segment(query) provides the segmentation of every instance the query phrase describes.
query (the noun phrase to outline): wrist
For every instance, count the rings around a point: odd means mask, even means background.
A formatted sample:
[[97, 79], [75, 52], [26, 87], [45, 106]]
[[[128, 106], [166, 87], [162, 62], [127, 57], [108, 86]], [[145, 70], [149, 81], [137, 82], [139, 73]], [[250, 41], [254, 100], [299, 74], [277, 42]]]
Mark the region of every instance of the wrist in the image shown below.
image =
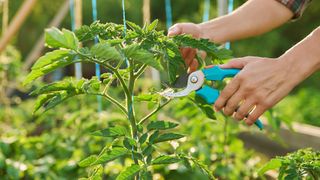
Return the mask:
[[227, 34], [230, 30], [230, 28], [228, 32], [228, 27], [230, 27], [230, 23], [228, 19], [228, 16], [230, 15], [224, 15], [226, 16], [219, 17], [210, 21], [198, 24], [198, 26], [200, 30], [201, 37], [206, 39], [210, 39], [210, 41], [217, 43], [224, 43], [229, 40], [228, 38], [228, 34]]
[[298, 83], [302, 81], [308, 77], [316, 71], [320, 69], [320, 48], [318, 44], [319, 44], [320, 40], [320, 29], [319, 27], [315, 30], [304, 39], [300, 42], [298, 43], [278, 58], [279, 62], [283, 68], [283, 69], [287, 71], [290, 78], [291, 79], [296, 83]]

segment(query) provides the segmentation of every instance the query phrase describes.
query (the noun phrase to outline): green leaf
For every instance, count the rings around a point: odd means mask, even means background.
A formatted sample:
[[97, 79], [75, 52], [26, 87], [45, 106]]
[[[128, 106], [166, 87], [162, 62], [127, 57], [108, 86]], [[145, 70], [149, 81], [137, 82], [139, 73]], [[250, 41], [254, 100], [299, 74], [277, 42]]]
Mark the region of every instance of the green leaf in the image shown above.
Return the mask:
[[140, 145], [141, 145], [146, 141], [148, 137], [148, 133], [144, 133], [139, 139], [139, 141]]
[[96, 155], [92, 155], [88, 157], [79, 162], [78, 165], [81, 167], [85, 167], [89, 166], [94, 163], [97, 159], [97, 156]]
[[152, 134], [150, 135], [149, 140], [150, 143], [154, 143], [155, 139], [159, 136], [159, 131], [157, 130]]
[[45, 41], [47, 46], [54, 48], [64, 48], [76, 50], [77, 48], [78, 50], [79, 42], [77, 38], [74, 33], [68, 30], [64, 29], [61, 31], [58, 29], [54, 27], [53, 28], [47, 29], [46, 28], [45, 35]]
[[142, 180], [152, 180], [152, 173], [149, 171], [145, 172], [143, 172], [142, 177], [141, 175]]
[[261, 176], [266, 172], [270, 170], [277, 169], [281, 167], [282, 163], [283, 162], [279, 159], [275, 158], [276, 159], [272, 159], [258, 170], [258, 174]]
[[165, 121], [151, 121], [147, 126], [147, 128], [149, 131], [154, 130], [162, 130], [171, 129], [177, 127], [179, 124], [173, 122]]
[[132, 44], [123, 49], [124, 53], [126, 57], [139, 63], [148, 65], [149, 66], [153, 67], [158, 70], [162, 70], [163, 69], [160, 63], [160, 62], [155, 59], [153, 54], [146, 50], [141, 48], [140, 47], [138, 44]]
[[40, 109], [42, 105], [48, 102], [48, 100], [49, 100], [54, 97], [54, 94], [45, 94], [40, 96], [39, 96], [36, 101], [34, 106], [33, 113], [34, 113]]
[[139, 95], [134, 97], [134, 100], [137, 102], [145, 102], [143, 101], [151, 102], [149, 101], [154, 102], [158, 102], [159, 96], [156, 94], [139, 94]]
[[92, 133], [90, 133], [94, 136], [111, 137], [116, 137], [125, 136], [127, 133], [126, 128], [121, 126], [117, 126], [119, 127], [110, 127], [102, 130], [96, 131]]
[[208, 178], [212, 179], [216, 179], [215, 178], [212, 174], [211, 170], [209, 170], [208, 166], [205, 164], [196, 159], [197, 158], [189, 157], [190, 158], [186, 157], [189, 159], [199, 168], [200, 168], [205, 175], [209, 177]]
[[101, 81], [96, 77], [91, 77], [93, 78], [83, 83], [82, 87], [82, 91], [83, 91], [88, 94], [100, 94]]
[[166, 62], [166, 69], [168, 72], [169, 81], [171, 84], [175, 82], [176, 79], [178, 74], [186, 72], [186, 67], [185, 62], [183, 59], [179, 50], [179, 48], [175, 43], [171, 42], [166, 42], [164, 43], [165, 47], [163, 50], [165, 55], [164, 57], [167, 61]]
[[142, 153], [144, 156], [148, 156], [149, 155], [154, 151], [154, 147], [152, 145], [148, 145], [147, 147], [143, 149]]
[[116, 180], [127, 180], [135, 176], [141, 169], [139, 165], [133, 164], [129, 167], [128, 167], [121, 172], [117, 177]]
[[128, 152], [128, 150], [124, 148], [120, 147], [115, 147], [110, 150], [105, 152], [97, 157], [98, 156], [91, 156], [85, 159], [80, 162], [81, 163], [81, 167], [86, 167], [104, 163], [109, 162], [127, 154]]
[[213, 54], [215, 57], [215, 54], [214, 53], [218, 51], [218, 49], [215, 43], [209, 41], [209, 39], [194, 39], [192, 36], [188, 35], [178, 35], [174, 37], [173, 36], [173, 40], [178, 44], [180, 44], [180, 46], [187, 47], [195, 48], [201, 50], [202, 50], [210, 54]]
[[45, 94], [60, 91], [74, 91], [76, 87], [74, 85], [72, 82], [72, 80], [62, 80], [64, 81], [60, 81], [49, 84], [39, 88], [31, 92], [30, 95], [34, 95]]
[[224, 48], [220, 48], [216, 53], [215, 51], [215, 57], [220, 60], [224, 60], [233, 58], [232, 53], [232, 51], [228, 49]]
[[131, 29], [140, 34], [144, 33], [143, 32], [141, 27], [134, 23], [129, 21], [126, 21], [127, 24]]
[[123, 141], [123, 145], [129, 150], [131, 150], [137, 146], [136, 141], [134, 139], [129, 137], [125, 137], [125, 139]]
[[100, 62], [104, 62], [112, 60], [118, 61], [122, 61], [123, 60], [120, 53], [119, 53], [115, 47], [110, 46], [110, 44], [108, 43], [98, 43], [93, 46], [90, 51], [95, 57], [97, 57]]
[[147, 26], [147, 29], [150, 33], [150, 31], [155, 30], [158, 24], [158, 19], [154, 20], [151, 24]]
[[201, 111], [209, 118], [215, 120], [216, 118], [215, 113], [212, 106], [206, 103], [206, 102], [202, 97], [198, 96], [195, 95], [195, 93], [191, 93], [188, 97], [198, 108], [200, 108]]
[[49, 100], [48, 103], [45, 108], [46, 108], [46, 110], [50, 109], [61, 103], [67, 99], [74, 96], [75, 95], [77, 94], [73, 93], [69, 93], [65, 91], [61, 91], [63, 92], [56, 93], [54, 97]]
[[165, 133], [163, 134], [162, 134], [157, 138], [154, 140], [154, 143], [157, 143], [167, 141], [178, 139], [182, 138], [183, 136], [184, 138], [184, 135], [173, 133]]
[[80, 41], [85, 41], [94, 39], [95, 36], [91, 30], [92, 29], [88, 26], [86, 25], [81, 26], [79, 29], [78, 28], [75, 32], [75, 33], [77, 37]]
[[25, 85], [30, 83], [34, 80], [57, 69], [68, 65], [77, 61], [73, 59], [74, 57], [75, 56], [69, 53], [71, 51], [57, 50], [56, 51], [50, 52], [39, 58], [39, 63], [36, 63], [32, 70], [28, 75], [23, 83]]
[[46, 53], [44, 56], [40, 57], [32, 67], [31, 69], [34, 70], [41, 68], [42, 68], [51, 64], [55, 62], [56, 61], [63, 59], [66, 57], [68, 57], [70, 54], [70, 50], [62, 49], [58, 49], [60, 50], [55, 50], [51, 52]]
[[169, 164], [176, 163], [180, 161], [180, 159], [176, 157], [166, 155], [162, 155], [158, 157], [152, 161], [153, 166], [154, 165], [159, 164]]

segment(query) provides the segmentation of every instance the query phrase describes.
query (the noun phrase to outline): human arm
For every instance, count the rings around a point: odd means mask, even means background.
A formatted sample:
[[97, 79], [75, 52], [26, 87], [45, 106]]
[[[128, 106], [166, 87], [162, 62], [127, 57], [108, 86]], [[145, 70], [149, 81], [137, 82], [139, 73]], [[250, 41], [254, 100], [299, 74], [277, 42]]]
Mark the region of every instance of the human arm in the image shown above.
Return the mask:
[[[223, 68], [237, 68], [242, 69], [238, 75], [224, 88], [215, 104], [215, 109], [218, 111], [223, 110], [226, 115], [234, 115], [235, 119], [240, 120], [244, 119], [247, 114], [248, 116], [245, 121], [248, 125], [252, 125], [265, 111], [273, 106], [286, 96], [297, 85], [316, 71], [320, 70], [320, 26], [311, 33], [309, 35], [278, 58], [245, 57], [232, 60], [220, 67]], [[251, 109], [255, 107], [255, 109], [250, 113]]]
[[[210, 21], [199, 24], [189, 23], [180, 23], [176, 24], [169, 29], [168, 34], [169, 36], [181, 34], [190, 34], [196, 38], [207, 38], [214, 42], [219, 43], [223, 43], [227, 41], [231, 41], [258, 35], [266, 32], [284, 23], [292, 18], [293, 14], [290, 10], [275, 0], [249, 0], [240, 7], [230, 14], [223, 16], [217, 18]], [[191, 71], [196, 70], [197, 62], [194, 58], [196, 53], [195, 49], [187, 48], [182, 50], [182, 55], [185, 60], [187, 65], [191, 67]]]

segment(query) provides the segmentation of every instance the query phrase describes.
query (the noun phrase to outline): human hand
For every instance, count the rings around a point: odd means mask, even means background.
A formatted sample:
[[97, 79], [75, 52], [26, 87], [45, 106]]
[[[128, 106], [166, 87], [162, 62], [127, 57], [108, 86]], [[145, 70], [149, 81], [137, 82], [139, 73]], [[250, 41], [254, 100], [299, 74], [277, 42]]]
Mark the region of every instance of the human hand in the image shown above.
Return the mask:
[[289, 73], [290, 66], [277, 59], [254, 57], [246, 57], [242, 58], [234, 59], [220, 66], [222, 68], [233, 68], [242, 69], [226, 86], [222, 91], [214, 106], [216, 111], [223, 109], [224, 114], [229, 116], [233, 115], [236, 120], [240, 120], [245, 119], [246, 124], [251, 125], [268, 109], [273, 106], [287, 95], [293, 88], [296, 85], [292, 77]]
[[[178, 23], [169, 28], [168, 32], [168, 36], [172, 36], [182, 34], [188, 34], [192, 35], [192, 37], [196, 38], [200, 38], [201, 36], [201, 30], [199, 26], [199, 25], [192, 23]], [[197, 51], [196, 49], [190, 48], [182, 48], [181, 51], [182, 56], [185, 61], [186, 64], [189, 68], [188, 72], [192, 72], [197, 70], [198, 66], [198, 62], [195, 58]], [[205, 54], [201, 55], [204, 56], [203, 59], [205, 56]]]

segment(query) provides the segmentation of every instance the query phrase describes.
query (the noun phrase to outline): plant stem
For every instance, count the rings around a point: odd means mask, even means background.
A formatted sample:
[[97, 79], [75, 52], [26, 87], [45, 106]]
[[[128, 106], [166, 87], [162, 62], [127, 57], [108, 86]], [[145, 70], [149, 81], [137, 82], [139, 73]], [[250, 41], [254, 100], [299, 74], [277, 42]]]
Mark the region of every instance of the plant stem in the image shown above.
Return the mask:
[[225, 147], [227, 145], [228, 135], [228, 119], [225, 119], [224, 126], [223, 125], [224, 131], [224, 140], [223, 143]]
[[130, 94], [127, 86], [126, 85], [126, 84], [116, 68], [113, 67], [105, 63], [102, 63], [96, 59], [80, 52], [81, 51], [76, 51], [76, 53], [87, 58], [88, 59], [93, 62], [103, 66], [111, 70], [115, 75], [120, 82], [120, 83], [122, 86], [124, 90], [126, 95], [128, 96]]
[[145, 65], [144, 63], [141, 68], [136, 72], [138, 73], [135, 73], [134, 77], [135, 79], [139, 78], [142, 73], [144, 72], [147, 67], [146, 63]]
[[[138, 130], [135, 118], [134, 104], [133, 100], [134, 88], [134, 81], [135, 83], [134, 74], [134, 66], [133, 62], [129, 62], [129, 68], [130, 72], [129, 77], [128, 94], [126, 94], [126, 98], [128, 115], [128, 119], [130, 123], [131, 133], [132, 138], [136, 140], [138, 139]], [[133, 159], [135, 163], [135, 164], [139, 165], [138, 161], [133, 155]], [[132, 151], [136, 151], [138, 149], [134, 148], [136, 149], [132, 149]]]
[[138, 124], [142, 124], [152, 116], [165, 106], [170, 102], [171, 102], [171, 99], [169, 99], [169, 100], [162, 104], [160, 106], [160, 103], [156, 109], [155, 109], [143, 118], [140, 120]]
[[127, 116], [128, 113], [125, 107], [119, 102], [106, 93], [102, 94], [102, 96], [109, 100], [109, 101], [118, 107], [120, 108], [118, 109], [121, 109]]

